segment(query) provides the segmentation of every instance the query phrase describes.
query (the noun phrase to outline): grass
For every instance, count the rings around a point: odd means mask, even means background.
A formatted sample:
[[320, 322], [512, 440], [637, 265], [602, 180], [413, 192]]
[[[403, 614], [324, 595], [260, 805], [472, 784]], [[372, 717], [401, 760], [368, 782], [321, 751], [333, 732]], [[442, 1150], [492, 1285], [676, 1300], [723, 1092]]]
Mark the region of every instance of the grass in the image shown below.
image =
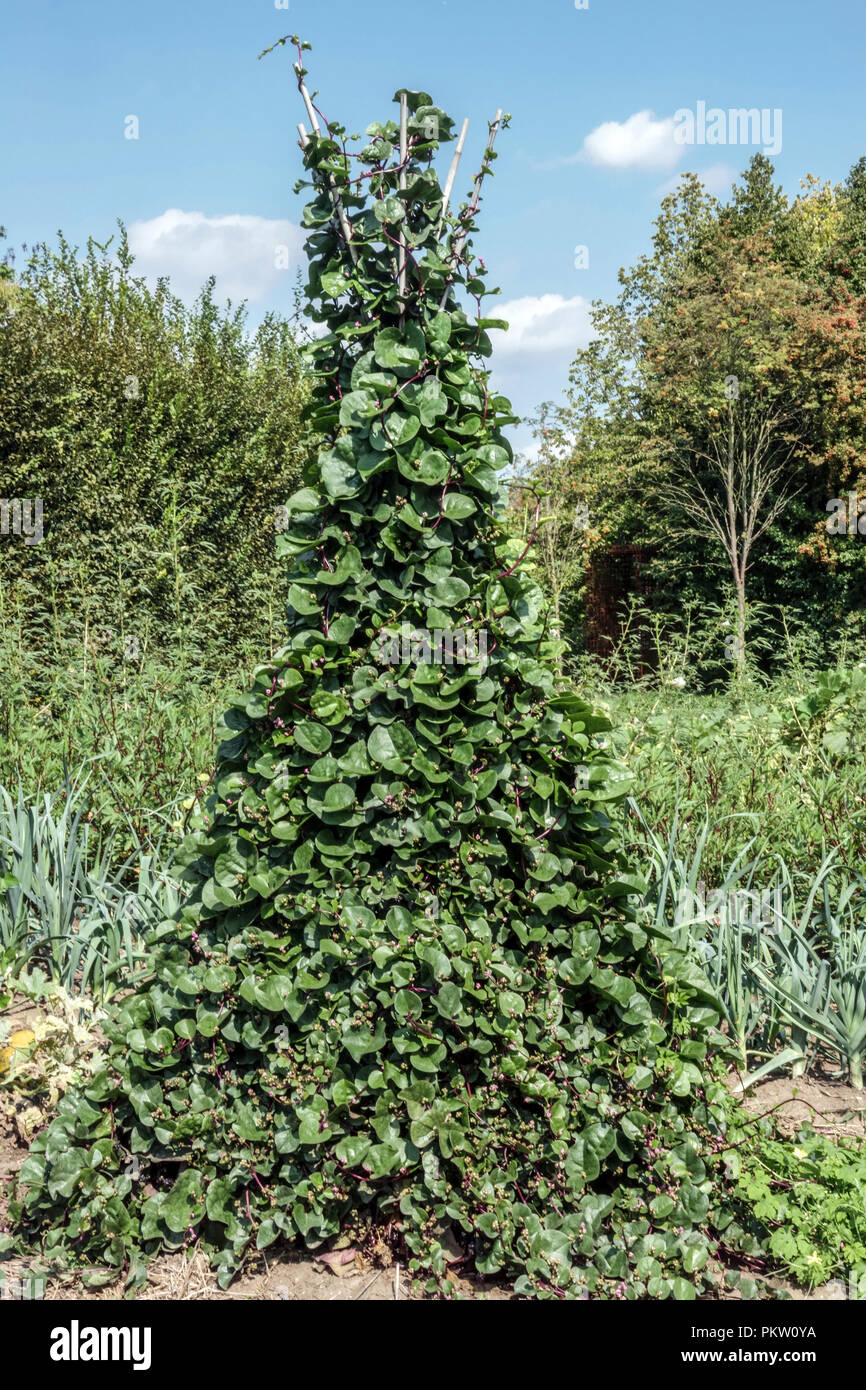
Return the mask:
[[[71, 663], [49, 662], [37, 689], [33, 682], [8, 681], [0, 689], [0, 786], [22, 789], [31, 800], [43, 792], [63, 794], [64, 786], [87, 781], [87, 820], [94, 854], [107, 844], [115, 867], [140, 846], [156, 848], [177, 820], [182, 803], [198, 792], [213, 770], [216, 724], [233, 686], [244, 685], [256, 658], [224, 658], [211, 667], [158, 654], [122, 664], [98, 657]], [[8, 653], [0, 652], [0, 669], [7, 669]]]
[[147, 928], [173, 913], [181, 899], [170, 865], [193, 806], [206, 790], [213, 772], [215, 727], [233, 685], [243, 685], [256, 656], [239, 654], [195, 660], [185, 645], [169, 654], [145, 653], [139, 659], [116, 662], [88, 644], [63, 639], [48, 647], [37, 679], [32, 660], [19, 660], [21, 635], [11, 623], [0, 636], [0, 669], [9, 674], [0, 687], [0, 976], [37, 967], [76, 997], [107, 998], [142, 966], [141, 941]]
[[866, 857], [866, 713], [860, 693], [838, 716], [835, 731], [849, 739], [842, 753], [826, 747], [827, 731], [798, 721], [794, 708], [804, 689], [788, 679], [742, 695], [696, 695], [670, 687], [653, 689], [645, 686], [607, 690], [601, 702], [615, 726], [611, 742], [634, 776], [645, 826], [632, 812], [624, 831], [627, 845], [640, 856], [648, 849], [647, 828], [666, 840], [677, 817], [681, 846], [696, 848], [707, 817], [712, 830], [703, 851], [706, 879], [721, 880], [745, 844], [753, 840], [756, 854], [769, 852], [816, 873], [829, 850], [836, 852], [839, 862], [855, 873]]

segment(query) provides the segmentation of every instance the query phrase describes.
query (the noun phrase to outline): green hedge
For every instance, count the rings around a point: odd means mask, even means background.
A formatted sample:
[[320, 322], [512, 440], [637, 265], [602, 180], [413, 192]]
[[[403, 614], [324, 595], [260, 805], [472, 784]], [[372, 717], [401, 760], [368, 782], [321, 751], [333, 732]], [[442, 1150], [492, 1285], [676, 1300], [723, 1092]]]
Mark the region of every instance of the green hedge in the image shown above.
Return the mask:
[[123, 228], [116, 248], [90, 241], [82, 256], [61, 237], [56, 250], [40, 245], [13, 278], [7, 265], [0, 290], [0, 499], [42, 499], [44, 539], [37, 545], [12, 532], [12, 508], [0, 544], [0, 619], [22, 632], [20, 646], [35, 675], [65, 645], [122, 658], [153, 647], [212, 647], [216, 641], [234, 655], [240, 637], [261, 646], [272, 640], [282, 618], [283, 581], [274, 551], [279, 507], [294, 488], [303, 463], [298, 422], [307, 390], [289, 321], [270, 314], [250, 333], [244, 308], [217, 307], [210, 280], [190, 309], [161, 281], [154, 289], [135, 276]]

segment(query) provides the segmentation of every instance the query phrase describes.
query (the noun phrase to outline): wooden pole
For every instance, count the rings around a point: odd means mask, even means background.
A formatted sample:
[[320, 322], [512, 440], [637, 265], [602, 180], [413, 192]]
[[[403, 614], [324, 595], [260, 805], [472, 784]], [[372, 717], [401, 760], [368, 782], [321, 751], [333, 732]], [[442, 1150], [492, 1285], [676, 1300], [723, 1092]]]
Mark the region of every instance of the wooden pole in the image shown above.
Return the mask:
[[[471, 222], [478, 208], [484, 175], [489, 169], [489, 159], [500, 124], [503, 112], [499, 108], [490, 127], [489, 137], [481, 168], [476, 177], [472, 198], [464, 217], [465, 223]], [[468, 234], [468, 228], [462, 231], [455, 244], [451, 259], [451, 266], [439, 307], [444, 309]]]
[[298, 75], [298, 87], [306, 108], [312, 129], [316, 134], [320, 134], [320, 128], [315, 110], [307, 89], [300, 75], [300, 67], [296, 62], [294, 65], [295, 70]]
[[[333, 176], [329, 176], [329, 183], [332, 200], [337, 217], [353, 263], [357, 265], [358, 259], [357, 252], [353, 242], [353, 235], [352, 228], [345, 211], [340, 194]], [[307, 109], [313, 130], [318, 135], [321, 131], [309, 94], [303, 82], [299, 80], [298, 86]], [[303, 149], [309, 144], [309, 138], [303, 124], [299, 122], [298, 129]]]
[[468, 118], [463, 121], [460, 134], [444, 188], [442, 207], [437, 228], [437, 239], [440, 233], [447, 211], [458, 168], [463, 151], [470, 122]]
[[[400, 171], [398, 180], [400, 191], [405, 190], [407, 185], [406, 170], [406, 163], [408, 159], [408, 101], [406, 92], [400, 92]], [[408, 248], [405, 232], [405, 214], [406, 210], [404, 204], [404, 216], [400, 224], [399, 247], [398, 251], [399, 261], [398, 285], [400, 300], [400, 313], [399, 322], [402, 329], [405, 315], [405, 304]]]

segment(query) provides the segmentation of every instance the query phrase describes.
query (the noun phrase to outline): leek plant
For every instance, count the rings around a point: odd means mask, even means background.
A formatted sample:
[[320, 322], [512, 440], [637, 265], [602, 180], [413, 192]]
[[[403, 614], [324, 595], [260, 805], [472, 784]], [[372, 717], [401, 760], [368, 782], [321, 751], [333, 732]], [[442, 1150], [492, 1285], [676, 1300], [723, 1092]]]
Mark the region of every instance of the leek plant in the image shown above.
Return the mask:
[[796, 1038], [812, 1037], [825, 1049], [841, 1058], [851, 1086], [863, 1088], [863, 1066], [866, 1053], [866, 921], [863, 914], [866, 882], [860, 874], [848, 878], [833, 892], [832, 859], [826, 859], [797, 922], [783, 917], [771, 937], [772, 958], [756, 967], [756, 976]]
[[[706, 818], [687, 858], [678, 849], [679, 818], [676, 813], [666, 842], [648, 826], [634, 800], [628, 804], [641, 825], [648, 854], [642, 908], [656, 932], [668, 935], [677, 949], [690, 953], [706, 977], [740, 1068], [747, 1074], [739, 1090], [790, 1064], [795, 1077], [801, 1075], [818, 1050], [840, 1057], [852, 1086], [861, 1089], [866, 1039], [866, 879], [841, 866], [833, 853], [826, 855], [815, 874], [794, 874], [781, 856], [770, 862], [748, 842], [722, 876], [720, 886], [708, 892], [702, 876], [705, 850], [712, 831]], [[756, 1070], [748, 1072], [755, 1060], [761, 1060]], [[770, 887], [757, 888], [762, 878]]]
[[720, 887], [708, 894], [702, 875], [703, 859], [711, 828], [706, 818], [688, 860], [678, 852], [679, 815], [675, 812], [669, 838], [664, 842], [647, 824], [633, 799], [629, 805], [642, 824], [649, 853], [643, 911], [652, 919], [656, 931], [666, 931], [679, 951], [690, 952], [704, 973], [740, 1066], [747, 1070], [753, 1041], [760, 1034], [766, 1016], [763, 1002], [755, 990], [754, 961], [761, 949], [760, 924], [756, 919], [752, 887], [761, 857], [747, 858], [754, 842], [750, 840], [729, 868]]
[[43, 792], [38, 800], [29, 801], [20, 787], [16, 798], [0, 787], [0, 972], [9, 979], [38, 964], [71, 995], [89, 994], [104, 999], [132, 979], [147, 957], [142, 944], [147, 930], [178, 909], [181, 894], [167, 867], [157, 869], [154, 851], [145, 851], [139, 843], [118, 870], [113, 869], [111, 834], [101, 840], [91, 832], [83, 785], [68, 778], [58, 794]]

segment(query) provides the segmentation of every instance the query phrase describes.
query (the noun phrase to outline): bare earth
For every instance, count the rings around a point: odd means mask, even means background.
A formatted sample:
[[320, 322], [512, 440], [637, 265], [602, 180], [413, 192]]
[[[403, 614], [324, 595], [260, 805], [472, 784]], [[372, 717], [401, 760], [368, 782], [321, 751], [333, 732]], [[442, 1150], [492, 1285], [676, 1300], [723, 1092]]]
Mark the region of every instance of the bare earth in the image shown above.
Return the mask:
[[857, 1091], [844, 1083], [829, 1077], [818, 1069], [807, 1076], [798, 1078], [780, 1077], [755, 1086], [745, 1099], [746, 1108], [755, 1114], [775, 1113], [782, 1128], [792, 1134], [807, 1123], [816, 1131], [830, 1136], [847, 1135], [858, 1137], [866, 1136], [866, 1091]]

